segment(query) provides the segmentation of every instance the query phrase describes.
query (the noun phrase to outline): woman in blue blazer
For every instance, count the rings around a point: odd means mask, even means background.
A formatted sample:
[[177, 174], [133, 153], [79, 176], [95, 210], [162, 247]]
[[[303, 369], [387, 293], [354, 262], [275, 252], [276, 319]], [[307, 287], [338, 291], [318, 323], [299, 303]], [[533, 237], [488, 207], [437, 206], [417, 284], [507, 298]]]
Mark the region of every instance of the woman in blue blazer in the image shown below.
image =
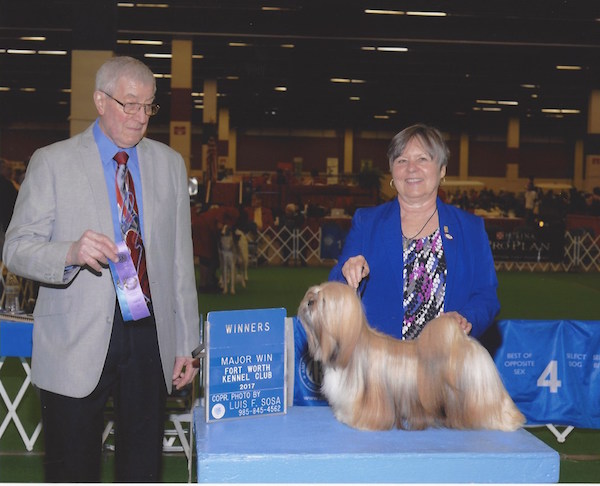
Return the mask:
[[437, 196], [439, 184], [446, 172], [449, 152], [441, 134], [437, 129], [423, 125], [414, 125], [397, 134], [391, 141], [388, 154], [392, 179], [389, 184], [397, 189], [398, 198], [375, 207], [358, 209], [353, 217], [352, 224], [337, 265], [331, 271], [329, 279], [345, 282], [356, 288], [361, 295], [368, 321], [376, 329], [401, 339], [411, 339], [417, 336], [425, 324], [442, 313], [453, 316], [468, 334], [478, 338], [492, 322], [500, 309], [497, 295], [497, 281], [492, 254], [482, 219], [441, 201]]

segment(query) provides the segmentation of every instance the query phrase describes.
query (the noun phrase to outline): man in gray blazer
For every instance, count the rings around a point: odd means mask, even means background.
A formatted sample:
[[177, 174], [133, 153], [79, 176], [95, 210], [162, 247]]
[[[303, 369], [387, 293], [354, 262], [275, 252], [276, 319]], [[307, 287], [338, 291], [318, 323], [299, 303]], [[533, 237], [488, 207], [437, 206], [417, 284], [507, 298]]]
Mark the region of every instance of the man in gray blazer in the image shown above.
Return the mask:
[[[110, 394], [114, 397], [116, 418], [115, 480], [122, 482], [159, 481], [166, 395], [175, 387], [179, 389], [192, 382], [197, 372], [190, 352], [199, 344], [199, 319], [193, 257], [187, 174], [182, 156], [164, 144], [144, 138], [150, 116], [159, 110], [154, 102], [156, 87], [153, 74], [143, 63], [128, 57], [113, 57], [98, 70], [93, 99], [100, 117], [82, 134], [37, 150], [31, 159], [6, 236], [2, 260], [12, 272], [41, 283], [34, 313], [32, 380], [40, 390], [45, 441], [45, 480], [53, 482], [99, 482], [100, 476], [103, 409]], [[144, 248], [151, 298], [143, 300], [150, 316], [130, 320], [117, 297], [111, 269], [121, 261], [116, 243], [123, 240], [115, 174], [118, 166], [113, 158], [118, 151], [126, 151]]]

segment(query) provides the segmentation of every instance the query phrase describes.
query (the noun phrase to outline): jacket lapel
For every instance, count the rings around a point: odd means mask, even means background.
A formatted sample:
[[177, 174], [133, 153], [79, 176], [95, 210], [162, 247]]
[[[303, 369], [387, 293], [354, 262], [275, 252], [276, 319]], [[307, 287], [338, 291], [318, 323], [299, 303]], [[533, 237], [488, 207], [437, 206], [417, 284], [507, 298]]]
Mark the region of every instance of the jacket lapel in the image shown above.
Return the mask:
[[92, 127], [89, 127], [82, 135], [80, 144], [78, 148], [78, 157], [81, 162], [82, 174], [82, 182], [87, 181], [87, 188], [81, 187], [81, 190], [85, 190], [87, 194], [91, 195], [91, 211], [95, 211], [98, 216], [100, 232], [113, 237], [114, 233], [111, 210], [102, 163], [98, 149], [93, 136]]
[[379, 223], [381, 226], [383, 238], [382, 250], [386, 253], [380, 257], [389, 261], [390, 268], [390, 272], [393, 276], [399, 293], [397, 295], [403, 295], [403, 262], [402, 239], [399, 202], [396, 200], [388, 204], [381, 216]]
[[151, 242], [153, 216], [155, 209], [155, 203], [156, 197], [153, 197], [155, 184], [155, 175], [152, 166], [152, 157], [148, 146], [143, 138], [137, 146], [137, 152], [142, 188], [141, 195], [143, 202], [143, 221], [144, 233], [142, 236], [146, 249], [150, 246]]
[[451, 302], [454, 297], [453, 290], [461, 283], [456, 281], [457, 269], [458, 247], [460, 235], [460, 230], [458, 222], [447, 209], [447, 206], [438, 199], [439, 222], [447, 268], [446, 294], [444, 301], [444, 310], [446, 310], [448, 302]]

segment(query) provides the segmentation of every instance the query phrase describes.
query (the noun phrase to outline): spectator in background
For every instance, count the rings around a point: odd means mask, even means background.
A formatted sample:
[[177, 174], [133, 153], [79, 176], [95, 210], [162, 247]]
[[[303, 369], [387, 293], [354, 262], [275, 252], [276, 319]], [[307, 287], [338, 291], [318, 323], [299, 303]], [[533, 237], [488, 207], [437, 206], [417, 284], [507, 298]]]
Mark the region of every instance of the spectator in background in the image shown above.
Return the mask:
[[534, 184], [533, 177], [530, 177], [524, 196], [525, 217], [527, 226], [533, 226], [534, 222], [534, 211], [537, 199], [537, 190]]
[[251, 206], [246, 208], [248, 219], [255, 224], [256, 230], [261, 232], [274, 224], [273, 212], [269, 208], [262, 206], [262, 201], [260, 197], [254, 194], [251, 201]]
[[192, 213], [192, 231], [194, 246], [194, 255], [198, 260], [199, 266], [198, 291], [205, 293], [215, 293], [221, 291], [218, 282], [217, 271], [219, 267], [219, 255], [218, 248], [220, 233], [223, 226], [226, 222], [231, 226], [238, 219], [238, 208], [222, 207], [212, 207], [205, 211]]

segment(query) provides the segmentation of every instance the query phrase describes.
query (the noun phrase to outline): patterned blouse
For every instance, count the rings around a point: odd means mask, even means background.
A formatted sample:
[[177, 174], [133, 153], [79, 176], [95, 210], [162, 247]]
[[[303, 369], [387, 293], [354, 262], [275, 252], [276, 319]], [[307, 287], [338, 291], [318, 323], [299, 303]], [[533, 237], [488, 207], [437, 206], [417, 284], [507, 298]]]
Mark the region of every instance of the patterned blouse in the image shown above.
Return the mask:
[[421, 239], [411, 240], [403, 251], [404, 265], [403, 273], [404, 285], [404, 293], [403, 302], [405, 311], [402, 332], [402, 339], [415, 339], [426, 323], [438, 316], [443, 310], [447, 272], [446, 261], [443, 250], [441, 233], [438, 228], [430, 235]]

